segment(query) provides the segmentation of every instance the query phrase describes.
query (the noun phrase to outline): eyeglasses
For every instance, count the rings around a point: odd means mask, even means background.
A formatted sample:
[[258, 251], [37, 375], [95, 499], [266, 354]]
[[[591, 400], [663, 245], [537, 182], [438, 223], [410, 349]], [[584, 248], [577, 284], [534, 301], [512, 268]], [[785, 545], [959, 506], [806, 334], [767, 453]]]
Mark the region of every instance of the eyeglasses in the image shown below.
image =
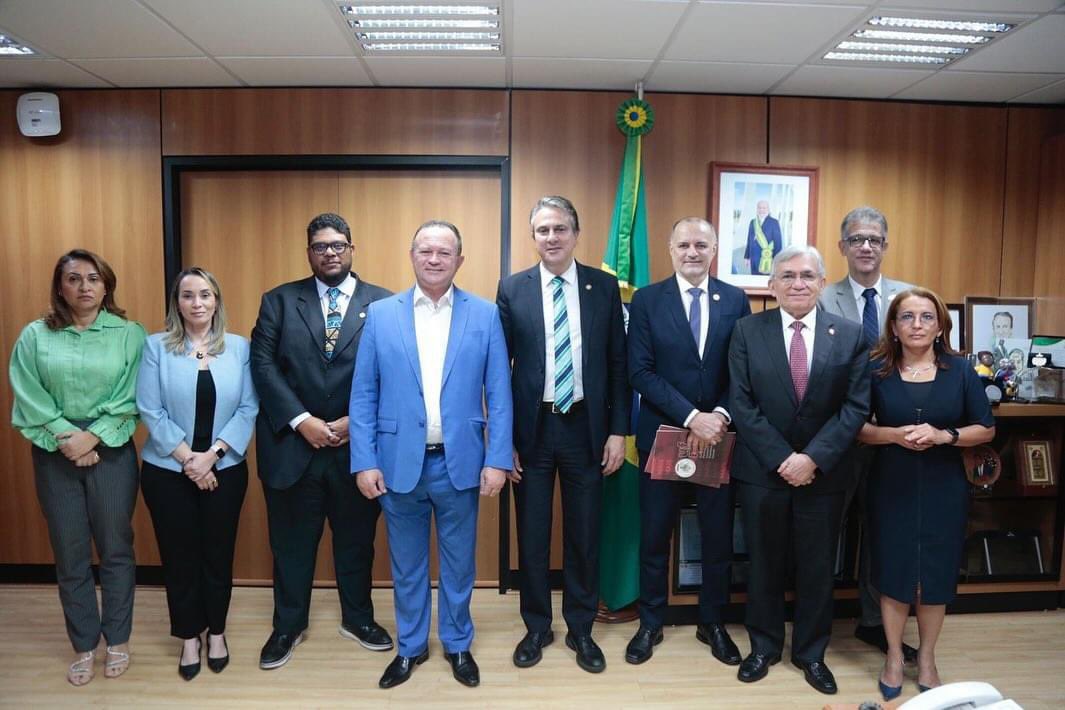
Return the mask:
[[910, 327], [918, 317], [922, 325], [931, 325], [937, 322], [938, 319], [935, 313], [925, 312], [918, 315], [910, 312], [906, 312], [897, 316], [896, 321]]
[[336, 255], [341, 256], [352, 246], [350, 243], [342, 241], [327, 243], [317, 243], [311, 244], [308, 248], [318, 256], [325, 256], [328, 250], [332, 250]]
[[877, 250], [881, 250], [886, 242], [886, 237], [875, 235], [863, 235], [858, 234], [845, 237], [841, 240], [852, 248], [859, 248], [867, 242], [872, 249]]

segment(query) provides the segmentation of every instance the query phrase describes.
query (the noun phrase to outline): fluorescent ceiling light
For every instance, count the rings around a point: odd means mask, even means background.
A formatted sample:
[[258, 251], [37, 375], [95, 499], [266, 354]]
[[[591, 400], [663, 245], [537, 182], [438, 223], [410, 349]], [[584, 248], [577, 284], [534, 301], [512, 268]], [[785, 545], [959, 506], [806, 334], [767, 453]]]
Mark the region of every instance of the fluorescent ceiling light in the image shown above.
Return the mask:
[[859, 29], [852, 36], [867, 39], [892, 40], [923, 42], [935, 42], [949, 44], [982, 44], [988, 42], [990, 38], [976, 35], [927, 33], [884, 30], [877, 30]]
[[499, 32], [460, 32], [390, 31], [372, 31], [355, 34], [360, 41], [476, 41], [498, 41], [500, 37]]
[[835, 48], [841, 50], [847, 50], [865, 52], [897, 52], [919, 54], [961, 55], [969, 52], [970, 48], [929, 45], [917, 45], [890, 43], [843, 41]]
[[499, 25], [498, 20], [490, 19], [466, 19], [462, 20], [450, 19], [410, 19], [390, 18], [388, 19], [357, 19], [348, 21], [351, 27], [363, 30], [391, 28], [396, 29], [497, 29]]
[[500, 8], [486, 5], [355, 5], [353, 6], [343, 6], [342, 10], [347, 14], [368, 15], [498, 15]]
[[371, 43], [363, 45], [365, 49], [373, 51], [413, 51], [417, 52], [460, 51], [500, 51], [499, 43], [491, 44], [459, 43], [405, 43]]
[[880, 62], [901, 63], [931, 65], [939, 65], [948, 63], [951, 59], [940, 56], [907, 55], [897, 54], [881, 54], [831, 51], [825, 55], [823, 59], [845, 61]]
[[986, 22], [924, 19], [917, 18], [885, 17], [876, 16], [869, 19], [868, 24], [876, 26], [893, 27], [916, 29], [927, 29], [972, 32], [983, 32], [1002, 33], [1008, 31], [1017, 25], [997, 22]]
[[33, 49], [10, 37], [0, 34], [0, 55], [6, 55], [23, 56], [37, 54]]

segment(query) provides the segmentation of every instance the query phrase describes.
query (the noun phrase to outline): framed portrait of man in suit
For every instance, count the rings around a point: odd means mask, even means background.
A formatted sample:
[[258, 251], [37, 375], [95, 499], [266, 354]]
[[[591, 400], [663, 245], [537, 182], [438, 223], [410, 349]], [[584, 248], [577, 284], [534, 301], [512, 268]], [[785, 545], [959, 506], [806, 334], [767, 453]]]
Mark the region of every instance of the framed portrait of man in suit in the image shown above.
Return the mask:
[[771, 166], [751, 164], [711, 162], [709, 203], [711, 220], [718, 232], [719, 247], [716, 262], [716, 277], [743, 289], [749, 294], [768, 294], [768, 281], [773, 257], [788, 245], [814, 245], [816, 237], [816, 213], [819, 168], [804, 166]]
[[1034, 314], [1034, 299], [1024, 298], [975, 297], [965, 296], [965, 342], [969, 350], [976, 352], [984, 350], [991, 352], [996, 365], [1003, 359], [1008, 359], [1011, 348], [1007, 347], [1007, 340], [1028, 340], [1031, 336]]

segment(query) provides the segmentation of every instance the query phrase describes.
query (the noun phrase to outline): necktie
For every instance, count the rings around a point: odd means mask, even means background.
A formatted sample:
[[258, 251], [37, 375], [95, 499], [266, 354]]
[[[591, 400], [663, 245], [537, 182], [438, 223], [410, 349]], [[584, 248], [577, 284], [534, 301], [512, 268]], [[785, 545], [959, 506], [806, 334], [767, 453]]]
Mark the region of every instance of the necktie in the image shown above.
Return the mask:
[[791, 341], [789, 357], [791, 374], [793, 383], [797, 398], [801, 402], [805, 393], [808, 381], [808, 371], [806, 345], [801, 333], [804, 324], [800, 321], [794, 321], [790, 326], [794, 331]]
[[863, 291], [862, 295], [865, 301], [862, 318], [863, 337], [866, 347], [870, 348], [874, 347], [879, 337], [879, 317], [878, 310], [876, 306], [876, 289], [872, 288], [868, 288]]
[[554, 351], [555, 363], [554, 404], [556, 409], [563, 413], [567, 413], [573, 403], [573, 369], [568, 317], [565, 296], [563, 290], [564, 279], [557, 275], [551, 282], [553, 289], [554, 323]]
[[701, 302], [702, 288], [691, 288], [687, 291], [692, 297], [692, 302], [689, 314], [689, 323], [697, 350], [699, 349], [701, 324]]
[[338, 303], [338, 298], [341, 292], [338, 287], [332, 287], [327, 290], [328, 302], [328, 310], [325, 327], [325, 337], [323, 349], [325, 355], [327, 359], [331, 359], [338, 340], [342, 322], [342, 319]]

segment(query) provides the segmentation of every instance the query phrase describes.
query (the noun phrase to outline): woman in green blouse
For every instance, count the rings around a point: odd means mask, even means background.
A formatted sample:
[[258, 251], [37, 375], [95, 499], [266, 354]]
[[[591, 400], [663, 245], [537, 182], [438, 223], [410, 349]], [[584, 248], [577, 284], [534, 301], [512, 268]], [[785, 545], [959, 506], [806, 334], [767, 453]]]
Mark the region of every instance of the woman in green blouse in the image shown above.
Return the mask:
[[[102, 634], [106, 641], [104, 675], [117, 678], [128, 669], [135, 572], [131, 520], [138, 488], [137, 457], [131, 438], [137, 424], [135, 386], [145, 332], [140, 324], [128, 320], [115, 302], [116, 277], [108, 264], [94, 253], [76, 248], [61, 257], [55, 267], [51, 287], [51, 308], [47, 316], [26, 326], [16, 342], [10, 364], [10, 379], [14, 393], [13, 424], [31, 443], [38, 499], [45, 515], [56, 564], [59, 594], [75, 656], [66, 677], [76, 687], [88, 683], [94, 676], [95, 650]], [[102, 608], [98, 608], [91, 566], [93, 543], [99, 553]]]

